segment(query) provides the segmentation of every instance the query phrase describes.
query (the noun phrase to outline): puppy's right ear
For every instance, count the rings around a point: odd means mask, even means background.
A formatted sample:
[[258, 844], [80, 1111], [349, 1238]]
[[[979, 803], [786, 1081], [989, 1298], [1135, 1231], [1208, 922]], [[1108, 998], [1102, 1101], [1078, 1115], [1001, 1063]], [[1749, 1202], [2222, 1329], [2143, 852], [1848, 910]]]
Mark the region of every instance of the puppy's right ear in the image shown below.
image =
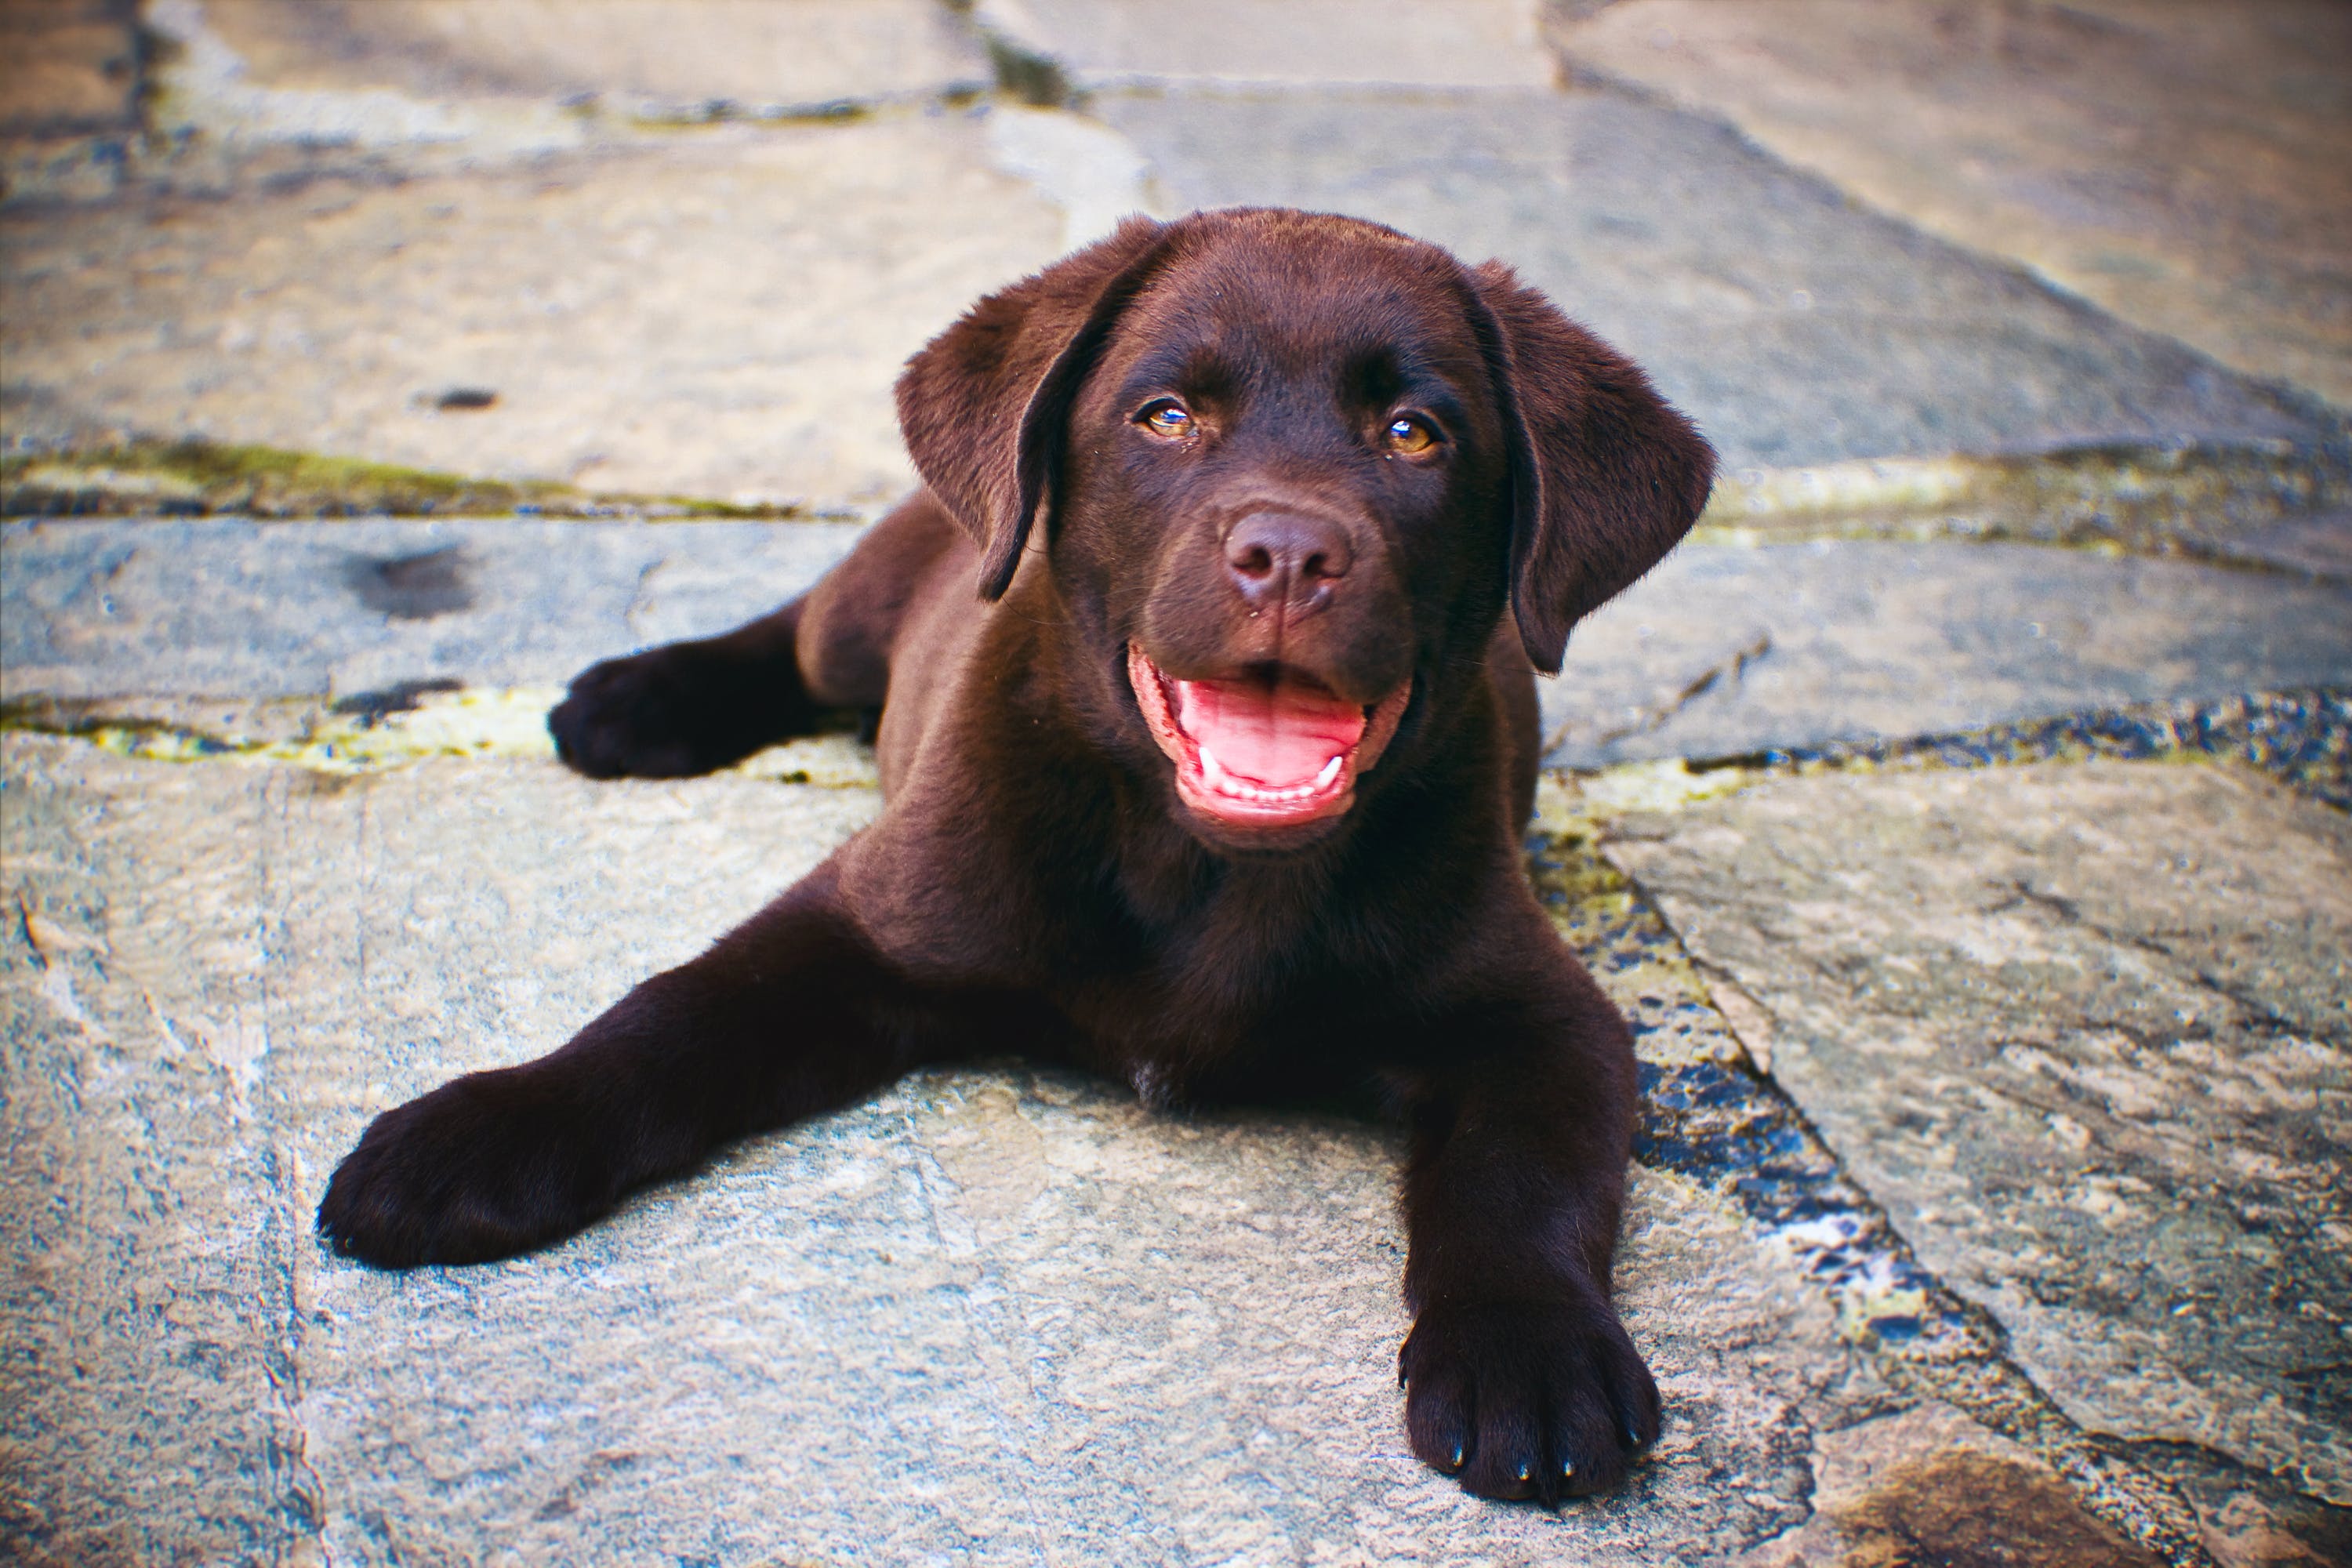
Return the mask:
[[1013, 286], [984, 298], [909, 361], [896, 387], [901, 433], [921, 478], [982, 549], [980, 594], [992, 601], [1006, 591], [1041, 505], [1052, 506], [1059, 481], [1069, 405], [1119, 314], [1153, 269], [1167, 241], [1169, 227], [1147, 218], [1130, 216], [1113, 234]]

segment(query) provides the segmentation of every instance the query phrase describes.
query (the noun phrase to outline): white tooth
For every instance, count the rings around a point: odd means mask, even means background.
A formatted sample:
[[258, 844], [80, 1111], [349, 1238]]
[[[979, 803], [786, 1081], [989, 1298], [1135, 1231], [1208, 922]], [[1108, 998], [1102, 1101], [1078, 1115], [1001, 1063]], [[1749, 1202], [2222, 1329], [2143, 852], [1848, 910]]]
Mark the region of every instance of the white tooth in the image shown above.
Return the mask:
[[1212, 789], [1223, 789], [1227, 787], [1228, 775], [1224, 767], [1203, 742], [1196, 748], [1204, 781]]
[[1327, 788], [1337, 779], [1343, 764], [1343, 755], [1333, 755], [1315, 780], [1312, 788], [1318, 791]]

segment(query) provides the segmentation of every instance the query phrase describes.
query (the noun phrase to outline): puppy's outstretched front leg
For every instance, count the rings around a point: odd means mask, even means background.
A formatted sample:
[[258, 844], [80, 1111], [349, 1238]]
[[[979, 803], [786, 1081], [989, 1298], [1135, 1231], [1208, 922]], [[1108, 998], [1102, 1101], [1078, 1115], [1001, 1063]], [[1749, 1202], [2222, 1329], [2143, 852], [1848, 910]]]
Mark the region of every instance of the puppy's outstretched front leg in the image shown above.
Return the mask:
[[643, 983], [552, 1055], [519, 1066], [466, 1075], [377, 1118], [335, 1173], [319, 1209], [318, 1228], [340, 1252], [384, 1267], [473, 1263], [526, 1251], [581, 1229], [635, 1187], [688, 1171], [720, 1143], [853, 1101], [921, 1061], [952, 1054], [958, 1036], [931, 1025], [946, 998], [925, 996], [892, 972], [840, 906], [831, 861], [697, 959]]
[[1655, 1438], [1660, 1415], [1655, 1384], [1610, 1303], [1609, 1283], [1634, 1111], [1634, 1068], [1624, 1024], [1597, 992], [1517, 1026], [1486, 1024], [1465, 1037], [1480, 1041], [1465, 1061], [1421, 1074], [1412, 1095], [1412, 1142], [1403, 1195], [1412, 1237], [1405, 1290], [1417, 1320], [1400, 1355], [1408, 1430], [1416, 1455], [1482, 1496], [1551, 1501], [1613, 1488], [1634, 1452]]

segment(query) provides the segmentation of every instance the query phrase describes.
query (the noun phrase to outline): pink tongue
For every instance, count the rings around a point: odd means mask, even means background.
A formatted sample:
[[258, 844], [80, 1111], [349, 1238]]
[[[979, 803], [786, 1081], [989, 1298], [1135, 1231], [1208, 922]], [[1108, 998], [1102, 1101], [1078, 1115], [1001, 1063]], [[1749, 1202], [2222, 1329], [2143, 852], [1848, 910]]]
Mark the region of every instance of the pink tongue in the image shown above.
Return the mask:
[[1208, 748], [1226, 770], [1264, 785], [1285, 787], [1314, 780], [1332, 758], [1353, 747], [1366, 728], [1361, 707], [1291, 682], [1178, 681], [1178, 723], [1195, 742]]

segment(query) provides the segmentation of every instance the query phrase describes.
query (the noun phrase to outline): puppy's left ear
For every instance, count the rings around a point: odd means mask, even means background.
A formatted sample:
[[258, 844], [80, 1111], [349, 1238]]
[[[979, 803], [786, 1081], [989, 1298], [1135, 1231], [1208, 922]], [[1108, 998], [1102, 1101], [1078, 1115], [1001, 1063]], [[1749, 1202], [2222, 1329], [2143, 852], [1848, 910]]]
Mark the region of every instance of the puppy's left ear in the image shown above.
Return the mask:
[[1488, 319], [1479, 322], [1508, 441], [1513, 508], [1511, 603], [1526, 651], [1538, 670], [1558, 673], [1575, 622], [1635, 581], [1683, 538], [1705, 507], [1712, 484], [1715, 453], [1691, 423], [1664, 401], [1638, 367], [1571, 321], [1500, 263], [1489, 262], [1473, 273], [1474, 297]]
[[1130, 217], [1109, 236], [1011, 287], [983, 299], [910, 360], [895, 387], [901, 431], [921, 478], [982, 550], [980, 594], [993, 601], [1009, 586], [1040, 505], [1050, 505], [1058, 479], [1069, 405], [1119, 313], [1149, 275], [1161, 252], [1170, 228], [1148, 218]]

